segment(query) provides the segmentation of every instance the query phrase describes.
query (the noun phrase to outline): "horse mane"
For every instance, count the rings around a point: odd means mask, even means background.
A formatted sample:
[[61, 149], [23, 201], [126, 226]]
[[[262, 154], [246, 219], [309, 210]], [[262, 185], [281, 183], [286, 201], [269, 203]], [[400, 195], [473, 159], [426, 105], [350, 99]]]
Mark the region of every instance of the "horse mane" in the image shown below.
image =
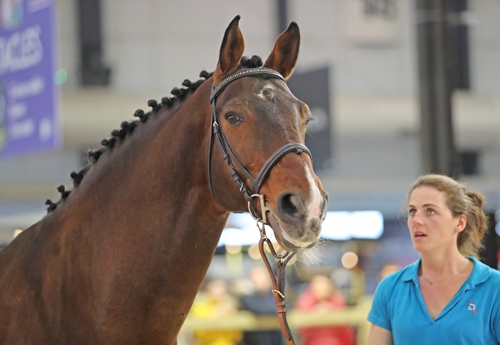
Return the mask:
[[[148, 113], [141, 109], [135, 110], [134, 117], [139, 117], [139, 120], [131, 121], [123, 121], [118, 129], [112, 130], [110, 138], [106, 138], [101, 141], [102, 148], [97, 150], [89, 150], [87, 154], [88, 156], [88, 165], [78, 172], [74, 171], [69, 175], [73, 181], [73, 189], [77, 188], [86, 174], [106, 150], [111, 150], [118, 140], [123, 140], [132, 134], [138, 125], [146, 123], [148, 119], [152, 114], [157, 113], [163, 108], [168, 109], [172, 108], [174, 104], [182, 103], [208, 79], [213, 75], [213, 72], [209, 72], [202, 70], [199, 75], [200, 79], [195, 82], [185, 79], [182, 83], [183, 87], [179, 88], [175, 87], [170, 92], [172, 96], [163, 97], [160, 103], [153, 99], [146, 102], [151, 109]], [[56, 188], [61, 195], [60, 201], [54, 202], [50, 199], [46, 199], [47, 212], [51, 213], [69, 196], [72, 190], [67, 190], [63, 184]], [[262, 59], [255, 55], [250, 58], [242, 57], [240, 62], [240, 66], [246, 68], [257, 68], [263, 65]]]

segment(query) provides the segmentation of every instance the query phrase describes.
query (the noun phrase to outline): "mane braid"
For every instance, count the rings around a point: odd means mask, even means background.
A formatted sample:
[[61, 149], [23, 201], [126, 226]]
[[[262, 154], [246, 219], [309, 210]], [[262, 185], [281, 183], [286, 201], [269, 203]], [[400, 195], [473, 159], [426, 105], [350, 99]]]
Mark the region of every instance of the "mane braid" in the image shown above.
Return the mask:
[[[89, 164], [79, 172], [74, 171], [69, 175], [73, 181], [73, 190], [79, 186], [85, 175], [98, 160], [105, 151], [112, 149], [117, 142], [125, 139], [127, 135], [131, 135], [139, 124], [147, 122], [148, 118], [154, 113], [158, 113], [163, 107], [167, 110], [173, 107], [174, 104], [182, 102], [198, 89], [206, 80], [212, 77], [213, 73], [202, 70], [199, 75], [200, 79], [195, 82], [185, 79], [182, 83], [183, 88], [173, 88], [171, 92], [172, 97], [167, 96], [162, 98], [160, 103], [151, 98], [146, 104], [153, 109], [147, 113], [141, 109], [136, 110], [133, 116], [138, 118], [139, 120], [129, 122], [124, 120], [120, 125], [120, 129], [116, 129], [111, 132], [111, 137], [103, 139], [101, 143], [104, 147], [98, 150], [89, 150], [87, 154]], [[62, 185], [56, 189], [61, 193], [61, 199], [55, 203], [48, 199], [46, 200], [47, 212], [50, 213], [54, 211], [60, 203], [67, 199], [72, 190], [68, 190]]]
[[263, 66], [263, 61], [260, 56], [254, 55], [250, 58], [250, 59], [244, 56], [242, 57], [240, 61], [240, 65], [247, 68], [258, 68]]

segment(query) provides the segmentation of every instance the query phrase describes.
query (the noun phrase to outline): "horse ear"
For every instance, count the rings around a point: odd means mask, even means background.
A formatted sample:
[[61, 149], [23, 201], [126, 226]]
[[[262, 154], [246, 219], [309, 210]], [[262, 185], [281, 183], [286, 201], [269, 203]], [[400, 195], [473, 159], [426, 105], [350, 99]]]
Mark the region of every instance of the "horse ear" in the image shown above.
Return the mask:
[[273, 50], [264, 65], [281, 73], [284, 78], [287, 79], [292, 75], [298, 56], [300, 43], [300, 33], [298, 25], [293, 21], [289, 26], [287, 30], [282, 33], [277, 39]]
[[240, 18], [238, 14], [231, 22], [226, 30], [220, 50], [219, 60], [213, 78], [215, 85], [219, 84], [228, 73], [236, 68], [239, 64], [244, 51], [244, 39], [238, 25]]

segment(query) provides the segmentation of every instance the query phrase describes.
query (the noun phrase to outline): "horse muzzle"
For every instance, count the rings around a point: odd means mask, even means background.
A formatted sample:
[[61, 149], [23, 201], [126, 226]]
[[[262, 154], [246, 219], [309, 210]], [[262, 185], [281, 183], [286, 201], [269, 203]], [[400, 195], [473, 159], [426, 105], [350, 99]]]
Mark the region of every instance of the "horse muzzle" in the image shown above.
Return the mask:
[[326, 192], [317, 200], [312, 200], [306, 203], [302, 197], [293, 191], [288, 191], [280, 194], [276, 203], [276, 212], [269, 212], [268, 219], [269, 223], [274, 230], [275, 236], [281, 246], [287, 250], [296, 251], [306, 249], [315, 245], [320, 235], [323, 221], [326, 215], [328, 200], [328, 195]]

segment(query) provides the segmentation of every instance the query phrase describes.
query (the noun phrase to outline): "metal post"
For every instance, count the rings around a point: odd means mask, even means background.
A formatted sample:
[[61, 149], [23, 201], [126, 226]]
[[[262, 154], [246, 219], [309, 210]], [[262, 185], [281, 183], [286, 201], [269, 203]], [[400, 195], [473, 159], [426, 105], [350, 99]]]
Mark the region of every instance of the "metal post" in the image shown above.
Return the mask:
[[421, 118], [421, 131], [422, 167], [424, 173], [440, 173], [450, 176], [458, 175], [457, 166], [457, 156], [454, 145], [451, 98], [451, 66], [449, 53], [447, 11], [446, 0], [417, 0], [417, 21], [418, 55], [420, 94]]
[[468, 23], [467, 17], [468, 1], [466, 0], [447, 0], [447, 4], [449, 5], [449, 9], [447, 9], [449, 26], [449, 33], [448, 37], [450, 50], [450, 55], [453, 73], [452, 74], [452, 89], [470, 90], [469, 50]]
[[288, 28], [288, 5], [287, 0], [277, 0], [277, 9], [278, 35], [284, 31]]
[[88, 86], [108, 86], [110, 79], [111, 69], [103, 63], [102, 35], [101, 34], [101, 13], [100, 8], [101, 4], [101, 0], [78, 0], [79, 30], [80, 56], [81, 85]]

